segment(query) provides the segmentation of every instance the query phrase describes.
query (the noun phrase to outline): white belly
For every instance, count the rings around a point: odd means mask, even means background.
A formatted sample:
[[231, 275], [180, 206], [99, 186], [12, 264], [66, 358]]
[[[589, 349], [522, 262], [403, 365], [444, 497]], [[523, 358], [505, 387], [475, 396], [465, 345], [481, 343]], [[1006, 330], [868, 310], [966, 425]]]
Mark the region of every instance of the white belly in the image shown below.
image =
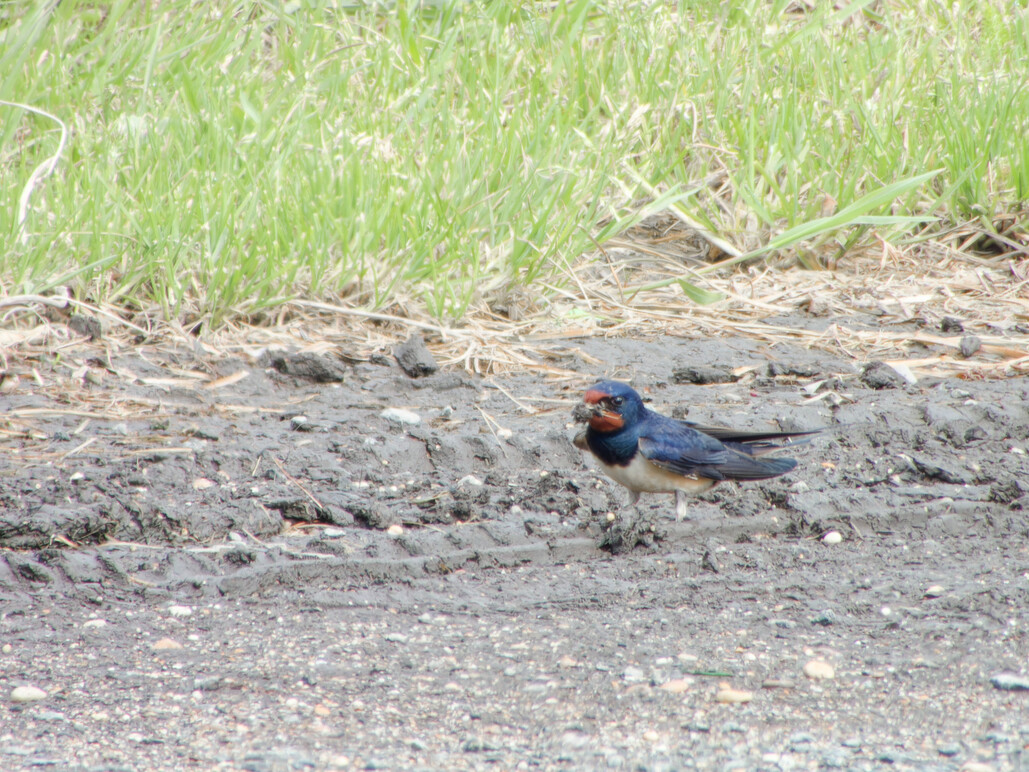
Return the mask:
[[687, 477], [665, 470], [653, 464], [638, 453], [627, 466], [609, 465], [597, 459], [598, 465], [610, 478], [632, 491], [655, 493], [671, 493], [678, 491], [693, 495], [701, 493], [712, 487], [716, 482], [706, 478]]

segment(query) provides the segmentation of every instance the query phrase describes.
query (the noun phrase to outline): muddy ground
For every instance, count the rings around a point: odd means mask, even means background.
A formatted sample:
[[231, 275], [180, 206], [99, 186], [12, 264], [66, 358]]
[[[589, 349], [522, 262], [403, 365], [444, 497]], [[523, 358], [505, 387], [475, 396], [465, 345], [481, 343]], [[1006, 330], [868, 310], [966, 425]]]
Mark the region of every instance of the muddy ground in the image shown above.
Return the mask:
[[[663, 338], [571, 341], [550, 375], [529, 373], [484, 380], [451, 370], [413, 379], [389, 355], [362, 360], [210, 360], [188, 348], [146, 345], [108, 358], [101, 344], [24, 365], [18, 382], [5, 386], [0, 511], [0, 769], [209, 769], [838, 769], [1010, 770], [1029, 764], [1029, 689], [1028, 385], [1025, 380], [922, 379], [912, 386], [881, 367], [864, 374], [853, 360], [784, 345]], [[796, 455], [799, 468], [776, 481], [718, 487], [695, 502], [690, 519], [676, 524], [671, 496], [644, 496], [639, 516], [622, 509], [626, 494], [596, 472], [571, 445], [570, 410], [586, 385], [606, 375], [631, 379], [657, 410], [739, 428], [829, 429]], [[44, 698], [19, 703], [12, 690], [25, 685], [43, 690]]]

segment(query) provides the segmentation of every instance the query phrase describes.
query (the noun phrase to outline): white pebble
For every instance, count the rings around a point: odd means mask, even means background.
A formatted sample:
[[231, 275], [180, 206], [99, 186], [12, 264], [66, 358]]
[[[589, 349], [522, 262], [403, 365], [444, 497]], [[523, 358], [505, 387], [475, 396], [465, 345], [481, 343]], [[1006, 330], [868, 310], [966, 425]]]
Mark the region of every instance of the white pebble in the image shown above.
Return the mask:
[[82, 626], [85, 629], [101, 628], [106, 626], [107, 622], [102, 619], [92, 619], [83, 623]]
[[834, 530], [826, 533], [822, 539], [823, 543], [830, 545], [840, 544], [843, 540], [843, 535], [839, 532]]
[[503, 440], [510, 439], [513, 435], [513, 431], [507, 428], [501, 428], [497, 429], [496, 433], [498, 438]]
[[168, 608], [169, 614], [174, 617], [184, 617], [192, 615], [193, 611], [192, 607], [181, 605], [173, 605]]
[[162, 651], [181, 650], [184, 648], [182, 644], [170, 638], [165, 637], [155, 642], [151, 648], [156, 651]]
[[717, 702], [725, 704], [740, 704], [750, 702], [753, 698], [753, 693], [749, 691], [741, 690], [730, 688], [722, 688], [716, 694], [715, 699]]
[[835, 676], [835, 670], [830, 664], [822, 660], [811, 660], [804, 665], [803, 670], [804, 675], [810, 679], [815, 680], [820, 680], [833, 679]]
[[664, 691], [675, 694], [680, 694], [688, 691], [692, 683], [692, 679], [684, 678], [680, 678], [670, 680], [657, 687]]
[[39, 701], [45, 699], [48, 695], [45, 691], [34, 686], [28, 685], [14, 688], [11, 693], [11, 701], [18, 703], [23, 703]]
[[483, 486], [483, 483], [480, 479], [473, 475], [469, 474], [461, 478], [458, 482], [458, 486], [464, 486], [479, 487]]
[[398, 537], [404, 534], [404, 529], [402, 525], [398, 524], [391, 524], [386, 530], [387, 534], [393, 537]]
[[409, 425], [419, 424], [421, 420], [420, 416], [416, 413], [412, 411], [400, 408], [387, 408], [380, 412], [380, 416], [387, 420], [402, 424]]

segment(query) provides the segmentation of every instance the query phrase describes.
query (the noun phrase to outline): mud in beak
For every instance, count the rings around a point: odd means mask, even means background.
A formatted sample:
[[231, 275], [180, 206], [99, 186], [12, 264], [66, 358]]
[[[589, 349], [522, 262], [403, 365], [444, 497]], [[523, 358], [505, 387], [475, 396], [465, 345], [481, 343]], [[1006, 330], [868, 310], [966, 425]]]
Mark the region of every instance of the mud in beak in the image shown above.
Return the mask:
[[574, 421], [582, 423], [586, 423], [605, 415], [605, 412], [601, 406], [601, 401], [609, 397], [609, 395], [601, 391], [593, 389], [588, 389], [583, 396], [583, 401], [574, 408], [572, 414]]
[[573, 417], [577, 422], [588, 423], [593, 429], [604, 432], [616, 431], [624, 426], [624, 420], [620, 414], [605, 408], [602, 403], [611, 396], [601, 391], [590, 389], [584, 394], [583, 401], [573, 409]]
[[583, 402], [576, 405], [572, 412], [573, 419], [578, 423], [586, 423], [603, 413], [597, 404], [591, 405]]

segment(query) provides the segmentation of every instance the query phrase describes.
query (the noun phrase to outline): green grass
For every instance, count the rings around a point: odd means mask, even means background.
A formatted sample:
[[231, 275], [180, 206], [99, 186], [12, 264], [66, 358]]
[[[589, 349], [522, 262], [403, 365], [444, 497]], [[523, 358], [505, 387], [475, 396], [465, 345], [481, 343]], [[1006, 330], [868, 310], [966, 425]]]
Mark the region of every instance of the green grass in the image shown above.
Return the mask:
[[[23, 224], [19, 202], [34, 169], [58, 151], [62, 129], [46, 116], [0, 104], [0, 283], [10, 295], [68, 285], [82, 298], [214, 323], [302, 297], [337, 298], [369, 308], [422, 309], [440, 320], [454, 320], [521, 285], [542, 296], [570, 281], [569, 268], [579, 257], [652, 210], [671, 206], [747, 254], [798, 247], [801, 257], [826, 246], [860, 248], [873, 234], [902, 242], [929, 224], [938, 230], [975, 218], [988, 230], [995, 214], [1021, 209], [1029, 193], [1029, 94], [1024, 61], [1029, 45], [1029, 13], [1006, 2], [865, 2], [798, 15], [784, 0], [545, 4], [406, 2], [373, 8], [309, 2], [0, 2], [0, 100], [31, 105], [64, 121], [70, 134], [52, 175], [31, 187]], [[642, 195], [657, 199], [646, 211], [637, 206]]]

